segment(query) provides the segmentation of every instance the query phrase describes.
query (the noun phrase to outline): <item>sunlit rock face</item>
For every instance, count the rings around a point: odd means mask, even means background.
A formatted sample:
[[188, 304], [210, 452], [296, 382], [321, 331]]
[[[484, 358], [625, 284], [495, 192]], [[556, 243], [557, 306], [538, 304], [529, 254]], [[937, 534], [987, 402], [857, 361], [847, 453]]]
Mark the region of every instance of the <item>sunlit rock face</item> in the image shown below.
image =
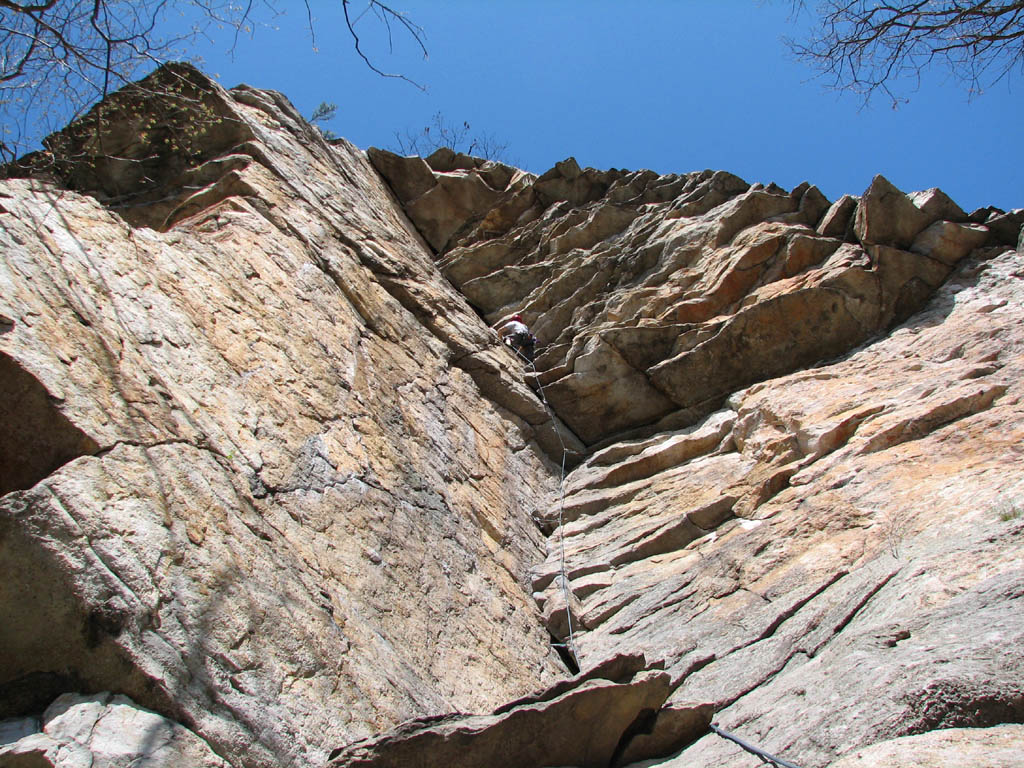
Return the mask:
[[[581, 168], [570, 158], [541, 176], [444, 150], [422, 160], [323, 140], [280, 94], [242, 86], [227, 92], [193, 69], [176, 64], [112, 98], [102, 123], [72, 125], [0, 187], [0, 573], [0, 764], [181, 764], [250, 766], [561, 765], [748, 766], [754, 758], [709, 731], [713, 722], [804, 768], [902, 754], [939, 728], [994, 764], [1024, 716], [1023, 460], [1024, 256], [1016, 250], [1024, 211], [963, 211], [937, 188], [905, 195], [880, 175], [863, 194], [830, 202], [810, 183], [789, 191], [710, 171], [675, 175]], [[536, 368], [516, 358], [488, 327], [519, 311], [540, 339]]]
[[[188, 725], [225, 758], [238, 765], [319, 764], [332, 744], [367, 736], [410, 717], [459, 710], [486, 710], [565, 674], [526, 589], [527, 572], [543, 555], [544, 540], [533, 519], [556, 489], [557, 471], [536, 441], [555, 440], [549, 416], [527, 386], [506, 374], [507, 352], [440, 273], [362, 152], [343, 142], [330, 146], [277, 94], [242, 87], [228, 93], [194, 71], [174, 67], [157, 74], [207, 101], [214, 119], [189, 162], [162, 164], [152, 187], [96, 165], [73, 167], [75, 192], [45, 179], [11, 179], [0, 188], [0, 303], [4, 436], [5, 484], [0, 510], [0, 718], [41, 711], [61, 691], [113, 691]], [[120, 158], [148, 157], [166, 149], [158, 135], [137, 136], [111, 116], [104, 148]], [[131, 95], [122, 95], [119, 107], [131, 114]]]
[[[1024, 675], [1020, 545], [1024, 513], [1022, 370], [1024, 366], [1024, 257], [1014, 250], [1024, 211], [965, 213], [938, 189], [906, 195], [879, 175], [861, 197], [845, 196], [832, 205], [806, 183], [791, 192], [709, 172], [673, 176], [584, 169], [567, 160], [539, 178], [510, 185], [489, 211], [467, 218], [437, 257], [440, 268], [492, 322], [520, 310], [547, 346], [538, 361], [537, 382], [564, 421], [589, 445], [588, 459], [568, 475], [546, 562], [533, 570], [533, 586], [541, 618], [552, 633], [573, 644], [583, 667], [629, 650], [663, 661], [674, 685], [662, 713], [706, 704], [722, 727], [739, 730], [801, 765], [819, 765], [881, 738], [956, 726], [984, 727], [1022, 720]], [[710, 733], [661, 765], [744, 765], [753, 757]]]
[[[696, 426], [610, 446], [568, 476], [565, 524], [552, 536], [548, 561], [534, 572], [539, 604], [556, 603], [549, 626], [556, 630], [567, 624], [559, 577], [562, 545], [574, 611], [575, 641], [584, 665], [627, 647], [664, 660], [676, 686], [668, 704], [710, 703], [722, 728], [748, 734], [801, 765], [819, 765], [880, 738], [957, 726], [984, 727], [1021, 720], [1024, 679], [1021, 538], [1024, 533], [1024, 388], [1024, 258], [1011, 251], [966, 262], [923, 310], [883, 337], [843, 358], [745, 388], [729, 397], [723, 408]], [[664, 765], [731, 765], [739, 750], [710, 734]]]
[[1015, 246], [1016, 230], [1007, 238], [969, 218], [937, 189], [917, 196], [921, 207], [879, 175], [859, 201], [847, 196], [831, 206], [817, 188], [805, 183], [790, 192], [774, 186], [752, 185], [721, 171], [662, 176], [649, 172], [581, 170], [571, 158], [537, 178], [503, 174], [478, 211], [456, 205], [427, 209], [418, 202], [461, 184], [467, 190], [481, 185], [491, 164], [434, 170], [435, 184], [429, 187], [430, 162], [373, 150], [370, 157], [397, 190], [412, 221], [425, 232], [443, 224], [447, 239], [433, 241], [442, 271], [491, 322], [520, 311], [546, 348], [538, 361], [545, 393], [564, 421], [591, 447], [633, 432], [653, 432], [694, 423], [721, 406], [728, 395], [749, 384], [791, 372], [845, 352], [917, 311], [963, 256], [993, 238]]
[[868, 768], [872, 766], [885, 765], [891, 768], [910, 768], [924, 764], [941, 768], [953, 768], [967, 764], [988, 763], [1006, 768], [1018, 768], [1024, 764], [1024, 752], [1019, 748], [1024, 741], [1024, 725], [1012, 724], [983, 728], [951, 728], [888, 740], [861, 750], [833, 764], [828, 768]]
[[171, 768], [175, 766], [193, 766], [197, 768], [228, 768], [230, 763], [216, 755], [208, 745], [187, 729], [155, 713], [138, 707], [127, 697], [107, 692], [92, 696], [64, 693], [48, 706], [40, 718], [7, 719], [0, 733], [0, 763], [6, 766], [33, 766], [59, 768], [78, 766], [93, 768], [119, 768], [123, 766], [144, 765], [154, 768]]

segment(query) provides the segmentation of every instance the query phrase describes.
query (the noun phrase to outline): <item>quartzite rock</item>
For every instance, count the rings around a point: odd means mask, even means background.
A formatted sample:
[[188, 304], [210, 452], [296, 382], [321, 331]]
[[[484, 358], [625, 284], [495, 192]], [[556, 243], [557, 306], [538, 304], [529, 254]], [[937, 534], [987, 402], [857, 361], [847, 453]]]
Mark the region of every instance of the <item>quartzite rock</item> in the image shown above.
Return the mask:
[[[407, 723], [377, 738], [355, 743], [338, 750], [330, 765], [339, 768], [406, 768], [410, 766], [459, 766], [463, 768], [540, 768], [551, 765], [596, 768], [617, 765], [641, 727], [649, 728], [669, 692], [669, 678], [665, 673], [655, 670], [631, 674], [620, 680], [611, 680], [592, 673], [581, 675], [573, 687], [559, 686], [557, 695], [540, 695], [490, 715], [456, 715]], [[633, 760], [654, 757], [669, 753], [707, 728], [703, 709], [695, 707], [687, 711], [688, 717], [676, 716], [673, 740], [666, 731], [660, 744], [651, 740], [632, 745], [631, 755]]]
[[[189, 727], [234, 765], [316, 764], [337, 741], [365, 737], [408, 718], [460, 709], [487, 709], [558, 678], [565, 670], [539, 623], [525, 585], [527, 569], [542, 556], [543, 540], [531, 517], [548, 506], [558, 473], [533, 439], [545, 433], [558, 445], [548, 413], [519, 377], [486, 373], [517, 363], [443, 277], [363, 154], [344, 141], [328, 146], [280, 95], [242, 87], [228, 93], [195, 71], [176, 64], [152, 76], [186, 83], [227, 124], [207, 134], [191, 134], [197, 153], [181, 157], [162, 143], [165, 134], [127, 131], [116, 110], [134, 105], [132, 91], [120, 94], [104, 118], [122, 158], [157, 158], [146, 183], [83, 160], [68, 171], [79, 193], [40, 179], [10, 179], [0, 185], [0, 314], [9, 320], [0, 336], [0, 400], [7, 403], [3, 457], [22, 457], [24, 470], [5, 472], [0, 514], [0, 717], [37, 712], [62, 691], [112, 690]], [[473, 380], [486, 379], [488, 399]]]
[[155, 713], [138, 707], [126, 697], [105, 693], [95, 696], [62, 695], [48, 707], [42, 718], [42, 731], [25, 735], [17, 741], [0, 745], [0, 764], [6, 768], [27, 768], [31, 766], [61, 768], [175, 768], [180, 765], [201, 768], [229, 768], [230, 763], [219, 757], [195, 734]]
[[[243, 86], [226, 93], [192, 68], [160, 69], [149, 86], [170, 78], [200, 113], [124, 91], [106, 107], [103, 146], [116, 154], [33, 174], [50, 156], [26, 160], [28, 177], [0, 185], [0, 389], [6, 435], [0, 503], [0, 716], [20, 717], [12, 726], [29, 760], [44, 759], [52, 737], [24, 732], [58, 692], [112, 690], [193, 733], [233, 766], [322, 765], [333, 748], [356, 741], [337, 760], [430, 764], [464, 758], [499, 764], [515, 743], [531, 765], [619, 763], [675, 752], [655, 765], [746, 766], [752, 758], [706, 730], [710, 720], [807, 768], [888, 738], [945, 728], [1020, 722], [1024, 677], [1021, 562], [1024, 420], [1024, 254], [1015, 252], [1022, 212], [983, 208], [967, 217], [937, 189], [906, 196], [879, 176], [862, 196], [829, 204], [807, 181], [790, 192], [710, 170], [680, 175], [583, 168], [570, 158], [538, 177], [445, 150], [423, 161], [371, 152], [393, 195], [361, 152], [342, 140], [327, 144], [280, 95]], [[528, 373], [459, 294], [461, 290], [491, 324], [520, 310], [544, 347]], [[575, 657], [592, 672], [568, 683], [547, 631], [565, 636], [572, 622]], [[51, 139], [51, 149], [88, 150], [89, 120]], [[144, 136], [118, 114], [142, 110], [159, 124]]]

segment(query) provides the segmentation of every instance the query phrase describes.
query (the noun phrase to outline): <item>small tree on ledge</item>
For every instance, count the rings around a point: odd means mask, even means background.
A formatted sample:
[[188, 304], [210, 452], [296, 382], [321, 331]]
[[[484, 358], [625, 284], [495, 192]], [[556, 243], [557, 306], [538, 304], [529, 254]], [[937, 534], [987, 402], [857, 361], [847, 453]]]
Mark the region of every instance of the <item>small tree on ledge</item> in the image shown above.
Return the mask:
[[471, 134], [471, 125], [465, 121], [460, 124], [448, 122], [441, 113], [437, 112], [427, 126], [416, 132], [407, 130], [403, 133], [395, 132], [394, 152], [404, 155], [418, 155], [426, 158], [439, 148], [448, 148], [455, 152], [482, 158], [486, 160], [505, 161], [508, 148], [508, 144], [499, 141], [488, 133]]

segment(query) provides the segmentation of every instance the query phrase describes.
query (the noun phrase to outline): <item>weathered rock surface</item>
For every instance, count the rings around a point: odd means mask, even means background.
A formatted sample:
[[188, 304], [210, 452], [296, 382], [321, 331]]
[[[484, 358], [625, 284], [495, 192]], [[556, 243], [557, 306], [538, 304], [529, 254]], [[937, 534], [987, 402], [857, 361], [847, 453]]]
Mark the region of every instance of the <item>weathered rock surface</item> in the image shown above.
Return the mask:
[[518, 188], [535, 177], [506, 165], [461, 154], [457, 155], [447, 148], [440, 149], [425, 160], [416, 156], [402, 157], [388, 151], [371, 148], [367, 156], [391, 187], [409, 217], [434, 250], [443, 250], [454, 235], [470, 223], [478, 220], [491, 209], [502, 193], [511, 188]]
[[127, 697], [104, 694], [88, 697], [65, 693], [49, 706], [43, 715], [41, 731], [24, 735], [18, 740], [0, 744], [0, 767], [9, 768], [36, 766], [52, 766], [56, 768], [172, 768], [178, 766], [201, 768], [227, 768], [231, 764], [214, 754], [208, 745], [187, 729], [154, 713], [136, 706]]
[[668, 753], [705, 732], [711, 709], [707, 705], [687, 708], [688, 719], [677, 715], [671, 735], [665, 727], [654, 742], [649, 734], [645, 743], [642, 733], [651, 734], [653, 723], [670, 690], [668, 674], [655, 670], [643, 671], [644, 659], [639, 656], [640, 666], [623, 665], [624, 656], [612, 663], [529, 699], [504, 707], [491, 715], [457, 715], [407, 723], [379, 737], [340, 748], [330, 764], [339, 768], [405, 768], [409, 766], [461, 766], [465, 768], [538, 768], [551, 765], [570, 765], [585, 768], [599, 768]]
[[[713, 701], [718, 724], [801, 766], [822, 766], [859, 746], [892, 736], [959, 726], [982, 727], [1024, 720], [1024, 571], [1019, 554], [1024, 528], [1024, 323], [1024, 254], [1006, 251], [966, 262], [926, 308], [892, 333], [836, 361], [734, 393], [723, 410], [695, 428], [608, 447], [568, 476], [565, 525], [551, 537], [549, 561], [534, 573], [540, 605], [558, 596], [561, 546], [571, 593], [580, 601], [574, 636], [579, 656], [585, 665], [626, 648], [663, 660], [676, 688], [668, 701]], [[710, 734], [661, 766], [743, 765], [739, 748]]]
[[163, 154], [172, 159], [148, 164], [152, 185], [84, 162], [70, 170], [75, 192], [40, 178], [7, 180], [0, 189], [0, 314], [9, 319], [0, 337], [4, 427], [4, 492], [0, 505], [0, 717], [39, 712], [60, 692], [112, 690], [191, 728], [233, 765], [317, 764], [339, 740], [362, 738], [411, 717], [493, 707], [565, 674], [524, 586], [528, 568], [542, 556], [543, 539], [531, 517], [554, 491], [558, 474], [536, 442], [559, 446], [547, 412], [522, 380], [508, 374], [515, 361], [442, 276], [362, 153], [344, 142], [329, 147], [279, 95], [243, 87], [227, 93], [194, 71], [172, 67], [157, 74], [183, 82], [224, 117], [184, 163], [154, 131], [145, 143], [111, 116], [105, 149], [126, 161]]
[[[990, 225], [942, 220], [943, 214], [962, 221], [964, 214], [937, 189], [910, 199], [880, 175], [860, 198], [845, 197], [831, 206], [816, 188], [805, 183], [790, 192], [777, 187], [750, 186], [731, 174], [709, 172], [663, 176], [648, 172], [581, 170], [571, 158], [534, 180], [523, 178], [495, 197], [488, 212], [459, 213], [459, 234], [436, 246], [442, 271], [492, 323], [518, 310], [546, 346], [538, 361], [545, 394], [561, 417], [586, 444], [597, 447], [642, 429], [648, 433], [692, 423], [714, 411], [736, 389], [840, 355], [919, 310], [957, 261], [994, 238]], [[409, 176], [401, 170], [421, 161], [376, 150], [369, 156], [397, 190], [407, 186]], [[435, 215], [416, 208], [409, 215], [424, 232], [435, 226]], [[1015, 231], [996, 241], [1015, 246]], [[477, 182], [464, 175], [459, 183], [470, 189]]]
[[[548, 630], [574, 644], [581, 663], [592, 664], [610, 653], [638, 650], [665, 663], [675, 689], [668, 702], [713, 701], [721, 726], [740, 729], [802, 765], [819, 766], [870, 740], [944, 727], [1018, 722], [1024, 714], [1024, 661], [1021, 648], [1019, 519], [1000, 519], [1000, 504], [1019, 511], [1024, 487], [1019, 448], [1024, 427], [1019, 380], [1024, 362], [1022, 256], [1005, 249], [1017, 243], [1014, 215], [993, 211], [971, 220], [938, 189], [906, 196], [880, 175], [862, 196], [827, 205], [805, 183], [791, 193], [709, 173], [673, 177], [581, 170], [572, 163], [537, 180], [588, 181], [584, 196], [565, 188], [562, 202], [540, 198], [527, 187], [510, 192], [494, 207], [524, 211], [504, 228], [469, 228], [438, 257], [441, 268], [491, 320], [520, 309], [549, 346], [539, 360], [539, 382], [561, 416], [595, 452], [568, 476], [546, 562], [534, 570], [533, 589]], [[710, 734], [663, 765], [725, 765], [741, 751]], [[976, 255], [946, 284], [951, 270], [976, 249], [994, 242], [1004, 246]], [[978, 619], [991, 633], [975, 634]]]
[[972, 768], [978, 766], [990, 766], [1002, 768], [1021, 768], [1024, 764], [1024, 725], [1005, 725], [989, 728], [953, 728], [900, 738], [873, 745], [835, 763], [829, 768], [873, 768], [880, 765], [889, 768]]
[[[157, 73], [186, 99], [155, 103], [130, 90], [113, 98], [99, 144], [87, 124], [72, 126], [50, 144], [90, 159], [52, 165], [47, 154], [28, 159], [23, 177], [0, 182], [0, 444], [0, 718], [10, 764], [143, 759], [133, 740], [146, 728], [194, 741], [193, 765], [575, 765], [748, 766], [754, 758], [709, 732], [709, 720], [805, 768], [821, 768], [886, 739], [971, 727], [979, 755], [997, 756], [1016, 730], [980, 730], [1024, 721], [1024, 469], [1024, 253], [1016, 252], [1024, 212], [982, 208], [968, 216], [938, 189], [905, 195], [880, 176], [863, 195], [830, 202], [807, 181], [791, 191], [711, 171], [674, 175], [584, 168], [570, 158], [540, 176], [443, 150], [423, 160], [323, 141], [279, 94], [241, 86], [227, 93], [190, 68], [172, 65]], [[44, 710], [62, 693], [91, 712], [125, 706], [118, 748], [52, 737]], [[528, 371], [486, 327], [519, 310], [545, 346]], [[588, 671], [569, 680], [559, 651]], [[131, 119], [152, 116], [144, 133]]]

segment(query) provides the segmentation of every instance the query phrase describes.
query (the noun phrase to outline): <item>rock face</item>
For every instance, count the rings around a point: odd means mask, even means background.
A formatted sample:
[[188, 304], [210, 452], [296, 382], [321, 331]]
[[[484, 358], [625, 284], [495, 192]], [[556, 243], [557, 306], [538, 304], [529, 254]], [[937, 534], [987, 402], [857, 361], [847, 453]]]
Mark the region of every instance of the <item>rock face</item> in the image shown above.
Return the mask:
[[[605, 449], [569, 476], [566, 524], [552, 538], [551, 554], [534, 578], [541, 604], [560, 594], [549, 578], [558, 573], [562, 535], [570, 590], [579, 599], [575, 641], [584, 664], [626, 647], [664, 660], [676, 686], [670, 701], [713, 701], [719, 726], [739, 731], [800, 766], [819, 766], [877, 738], [958, 726], [982, 727], [1021, 720], [1024, 710], [1024, 634], [1020, 543], [1024, 530], [1024, 474], [1022, 467], [1024, 337], [1019, 319], [1024, 308], [1024, 260], [1008, 251], [996, 258], [968, 262], [923, 311], [889, 335], [840, 360], [739, 391], [698, 427]], [[716, 736], [706, 736], [665, 766], [723, 766], [742, 753]]]
[[230, 764], [212, 752], [208, 745], [188, 730], [152, 712], [138, 708], [127, 697], [105, 694], [87, 697], [64, 693], [46, 709], [42, 719], [42, 730], [25, 736], [0, 748], [0, 764], [7, 766], [40, 766], [96, 768], [112, 768], [193, 766], [197, 768], [227, 768]]
[[966, 768], [979, 765], [991, 765], [1003, 768], [1019, 768], [1024, 765], [1024, 725], [1005, 725], [991, 728], [948, 729], [886, 741], [855, 753], [833, 764], [830, 768], [870, 768], [881, 765], [891, 768], [908, 768], [925, 765], [931, 768]]
[[[112, 690], [188, 726], [235, 765], [319, 764], [337, 743], [364, 737], [409, 718], [457, 709], [485, 710], [555, 680], [565, 672], [524, 586], [528, 569], [543, 555], [543, 538], [532, 519], [554, 493], [558, 472], [539, 446], [556, 440], [547, 412], [521, 380], [508, 375], [509, 355], [432, 264], [432, 258], [360, 151], [343, 142], [329, 147], [278, 94], [243, 88], [227, 93], [194, 71], [173, 68], [156, 74], [194, 89], [225, 119], [186, 168], [166, 162], [150, 175], [160, 187], [123, 189], [131, 180], [76, 166], [75, 192], [39, 178], [6, 180], [0, 193], [0, 314], [9, 319], [0, 336], [6, 494], [0, 501], [0, 718], [42, 711], [59, 692]], [[119, 157], [148, 157], [166, 150], [156, 134], [147, 145], [112, 119], [106, 148]]]
[[[789, 192], [709, 171], [678, 175], [582, 169], [570, 158], [539, 176], [443, 150], [424, 160], [323, 140], [279, 94], [242, 86], [227, 92], [193, 69], [175, 64], [112, 98], [102, 122], [73, 124], [0, 186], [0, 444], [0, 765], [131, 764], [150, 759], [135, 736], [151, 728], [169, 764], [248, 766], [579, 765], [748, 766], [754, 758], [708, 731], [710, 721], [804, 768], [886, 755], [939, 729], [976, 729], [960, 739], [993, 765], [1024, 718], [1024, 469], [1024, 254], [1017, 251], [1024, 211], [964, 211], [937, 189], [905, 195], [881, 176], [862, 195], [831, 202], [807, 182]], [[543, 345], [535, 367], [525, 368], [487, 327], [520, 311]], [[98, 724], [114, 723], [123, 740], [106, 739]]]
[[[751, 186], [731, 174], [708, 171], [678, 176], [581, 169], [570, 159], [535, 180], [521, 178], [503, 191], [486, 213], [447, 208], [462, 218], [444, 227], [459, 234], [446, 240], [438, 261], [444, 273], [491, 322], [518, 310], [547, 347], [537, 361], [547, 399], [585, 444], [598, 447], [629, 434], [651, 433], [689, 424], [715, 411], [736, 389], [837, 356], [917, 311], [958, 261], [993, 235], [986, 225], [945, 221], [940, 216], [960, 209], [939, 203], [939, 191], [922, 198], [922, 209], [879, 175], [858, 202], [848, 196], [832, 207], [816, 188], [805, 183], [790, 193], [776, 187]], [[395, 189], [404, 189], [412, 164], [424, 174], [422, 159], [402, 158], [377, 150], [369, 155]], [[416, 205], [417, 197], [406, 205], [413, 222], [425, 232], [436, 226], [435, 217]], [[479, 183], [474, 168], [457, 177], [468, 189]], [[456, 175], [436, 173], [451, 186]]]

